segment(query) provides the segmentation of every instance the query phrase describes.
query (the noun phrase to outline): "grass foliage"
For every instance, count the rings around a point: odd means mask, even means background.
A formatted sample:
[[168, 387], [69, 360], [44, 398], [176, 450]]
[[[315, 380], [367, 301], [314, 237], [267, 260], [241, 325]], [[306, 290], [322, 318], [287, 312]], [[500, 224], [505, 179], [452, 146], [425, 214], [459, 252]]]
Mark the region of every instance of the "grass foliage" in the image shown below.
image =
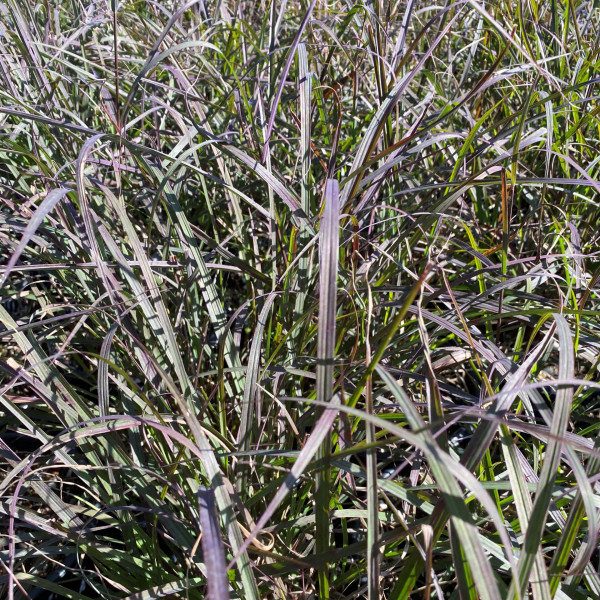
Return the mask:
[[0, 597], [11, 599], [281, 598], [600, 599], [598, 560], [600, 441], [598, 434], [600, 150], [600, 7], [595, 0], [449, 0], [435, 4], [418, 0], [97, 0], [3, 0], [0, 4], [0, 228], [1, 244], [0, 365]]

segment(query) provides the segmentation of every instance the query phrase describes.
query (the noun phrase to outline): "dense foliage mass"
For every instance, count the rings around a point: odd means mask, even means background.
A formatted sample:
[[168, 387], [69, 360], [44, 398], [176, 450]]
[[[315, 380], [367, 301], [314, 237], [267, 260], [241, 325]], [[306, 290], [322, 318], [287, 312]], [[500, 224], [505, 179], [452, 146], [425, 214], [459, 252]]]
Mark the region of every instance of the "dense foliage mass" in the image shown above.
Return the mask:
[[282, 598], [598, 599], [599, 454], [597, 369], [600, 358], [598, 239], [600, 184], [600, 7], [595, 0], [446, 0], [437, 4], [418, 0], [163, 0], [4, 0], [0, 5], [0, 213], [1, 258], [0, 353], [0, 597], [14, 599]]

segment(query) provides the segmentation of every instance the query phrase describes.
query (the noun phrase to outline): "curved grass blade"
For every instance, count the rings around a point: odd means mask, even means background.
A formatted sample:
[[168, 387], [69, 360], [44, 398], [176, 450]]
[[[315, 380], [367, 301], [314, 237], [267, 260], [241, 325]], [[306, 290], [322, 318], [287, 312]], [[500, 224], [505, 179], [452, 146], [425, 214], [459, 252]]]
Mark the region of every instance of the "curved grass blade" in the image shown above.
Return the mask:
[[[557, 392], [551, 428], [552, 437], [548, 443], [537, 490], [523, 544], [523, 550], [519, 563], [519, 575], [517, 593], [524, 594], [528, 583], [536, 555], [540, 546], [547, 515], [550, 508], [553, 487], [556, 476], [562, 450], [562, 441], [568, 425], [573, 393], [573, 388], [568, 386], [561, 386]], [[565, 318], [561, 315], [554, 315], [559, 342], [560, 353], [559, 374], [560, 379], [573, 379], [575, 362], [572, 340], [568, 324]]]
[[[500, 593], [487, 557], [481, 545], [476, 528], [473, 524], [471, 514], [463, 500], [458, 481], [466, 475], [466, 471], [451, 459], [438, 445], [433, 435], [422, 419], [414, 405], [405, 394], [394, 378], [381, 365], [376, 368], [378, 374], [399, 402], [413, 432], [421, 438], [433, 474], [442, 492], [451, 521], [461, 545], [461, 549], [472, 573], [474, 582], [481, 598], [500, 598]], [[516, 564], [510, 549], [509, 538], [500, 519], [496, 517], [495, 521], [499, 523], [498, 532], [503, 539], [508, 560], [516, 575]], [[492, 519], [497, 515], [495, 504], [484, 491], [483, 495], [477, 494], [477, 498], [487, 509]], [[469, 474], [462, 484], [468, 485], [467, 481], [474, 478]]]
[[67, 188], [61, 188], [50, 191], [31, 217], [24, 231], [21, 239], [17, 247], [11, 256], [4, 270], [0, 283], [0, 288], [3, 286], [27, 245], [43, 221], [56, 205], [65, 195], [71, 191]]

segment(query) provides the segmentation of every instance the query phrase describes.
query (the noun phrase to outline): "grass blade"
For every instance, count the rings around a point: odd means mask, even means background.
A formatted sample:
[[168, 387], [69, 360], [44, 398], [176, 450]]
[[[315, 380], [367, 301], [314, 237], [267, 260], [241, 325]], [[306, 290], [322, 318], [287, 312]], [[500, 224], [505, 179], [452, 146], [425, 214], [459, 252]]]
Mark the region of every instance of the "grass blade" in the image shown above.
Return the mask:
[[[333, 394], [337, 297], [338, 258], [339, 248], [339, 190], [338, 181], [328, 179], [325, 191], [324, 208], [320, 229], [319, 262], [320, 277], [319, 282], [319, 320], [317, 354], [317, 400], [326, 403], [330, 401]], [[329, 432], [324, 438], [317, 457], [323, 464], [317, 475], [315, 500], [316, 522], [316, 552], [324, 554], [329, 550], [330, 540], [330, 517], [329, 513], [330, 495], [330, 468], [331, 436]], [[325, 563], [319, 570], [319, 595], [321, 599], [329, 598], [329, 566]]]

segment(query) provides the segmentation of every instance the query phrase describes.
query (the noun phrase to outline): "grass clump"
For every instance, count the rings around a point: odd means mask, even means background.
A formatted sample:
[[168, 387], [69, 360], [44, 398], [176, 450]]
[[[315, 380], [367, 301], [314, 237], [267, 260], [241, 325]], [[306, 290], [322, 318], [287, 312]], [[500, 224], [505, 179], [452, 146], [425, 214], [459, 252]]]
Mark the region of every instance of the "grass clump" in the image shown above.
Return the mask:
[[598, 598], [598, 318], [598, 77], [599, 9], [593, 1], [453, 3], [306, 1], [76, 2], [6, 0], [0, 6], [0, 91], [1, 373], [0, 596], [10, 598], [435, 598]]

